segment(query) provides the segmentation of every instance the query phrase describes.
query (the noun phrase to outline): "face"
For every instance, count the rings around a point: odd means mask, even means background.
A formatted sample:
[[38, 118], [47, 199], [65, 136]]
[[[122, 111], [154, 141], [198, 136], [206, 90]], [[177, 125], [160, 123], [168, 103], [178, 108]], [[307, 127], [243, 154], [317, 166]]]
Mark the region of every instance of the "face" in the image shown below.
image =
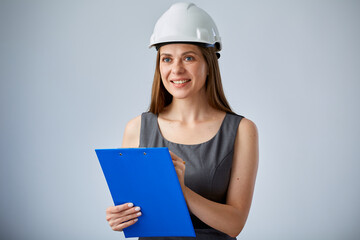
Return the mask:
[[160, 53], [160, 71], [163, 84], [169, 93], [175, 98], [182, 99], [192, 97], [198, 94], [205, 93], [205, 84], [208, 72], [208, 68], [205, 60], [198, 46], [190, 44], [168, 44], [163, 46], [159, 49]]

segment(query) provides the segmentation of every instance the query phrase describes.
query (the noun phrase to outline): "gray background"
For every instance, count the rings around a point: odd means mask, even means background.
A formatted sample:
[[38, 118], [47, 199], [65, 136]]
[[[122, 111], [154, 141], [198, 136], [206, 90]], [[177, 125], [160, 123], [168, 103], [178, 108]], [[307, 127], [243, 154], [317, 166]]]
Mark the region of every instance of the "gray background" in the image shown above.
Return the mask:
[[[147, 110], [155, 61], [155, 50], [146, 48], [156, 19], [170, 6], [173, 1], [18, 1], [0, 1], [1, 150], [0, 181], [1, 192], [0, 205], [0, 239], [123, 239], [123, 234], [111, 231], [105, 220], [105, 209], [113, 203], [94, 151], [95, 148], [120, 147], [126, 121]], [[234, 110], [254, 121], [258, 126], [260, 138], [260, 164], [252, 208], [245, 228], [237, 239], [360, 239], [360, 178], [359, 174], [360, 134], [359, 120], [360, 114], [360, 1], [323, 1], [319, 0], [297, 1], [199, 1], [195, 2], [212, 16], [219, 28], [224, 47], [220, 61], [225, 92]]]

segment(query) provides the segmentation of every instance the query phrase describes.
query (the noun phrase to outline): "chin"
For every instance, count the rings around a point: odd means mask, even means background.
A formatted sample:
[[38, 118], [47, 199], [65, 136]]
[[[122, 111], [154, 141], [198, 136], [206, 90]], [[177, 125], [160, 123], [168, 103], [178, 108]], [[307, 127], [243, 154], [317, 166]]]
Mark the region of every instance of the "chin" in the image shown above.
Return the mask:
[[171, 94], [173, 97], [173, 99], [186, 99], [188, 96], [189, 95], [177, 94]]

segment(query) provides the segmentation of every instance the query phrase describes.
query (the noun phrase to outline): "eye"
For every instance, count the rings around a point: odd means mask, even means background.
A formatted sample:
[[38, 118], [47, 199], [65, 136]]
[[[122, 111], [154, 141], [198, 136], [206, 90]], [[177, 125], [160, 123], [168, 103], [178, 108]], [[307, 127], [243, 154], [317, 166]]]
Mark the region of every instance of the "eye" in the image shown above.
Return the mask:
[[195, 59], [191, 56], [186, 56], [185, 59], [185, 61], [192, 61]]
[[166, 63], [172, 62], [171, 61], [171, 59], [167, 57], [165, 57], [161, 60]]

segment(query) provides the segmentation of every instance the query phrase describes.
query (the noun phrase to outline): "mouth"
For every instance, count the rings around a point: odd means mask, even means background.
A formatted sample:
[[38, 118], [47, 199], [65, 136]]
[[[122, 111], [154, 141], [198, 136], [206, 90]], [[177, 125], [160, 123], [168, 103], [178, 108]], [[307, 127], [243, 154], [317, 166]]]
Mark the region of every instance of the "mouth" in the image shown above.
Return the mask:
[[192, 81], [189, 79], [183, 79], [179, 80], [171, 80], [169, 81], [175, 84], [182, 84]]
[[182, 88], [186, 86], [191, 80], [192, 79], [178, 79], [176, 80], [170, 80], [170, 81], [173, 85], [174, 87], [180, 89], [178, 88]]

